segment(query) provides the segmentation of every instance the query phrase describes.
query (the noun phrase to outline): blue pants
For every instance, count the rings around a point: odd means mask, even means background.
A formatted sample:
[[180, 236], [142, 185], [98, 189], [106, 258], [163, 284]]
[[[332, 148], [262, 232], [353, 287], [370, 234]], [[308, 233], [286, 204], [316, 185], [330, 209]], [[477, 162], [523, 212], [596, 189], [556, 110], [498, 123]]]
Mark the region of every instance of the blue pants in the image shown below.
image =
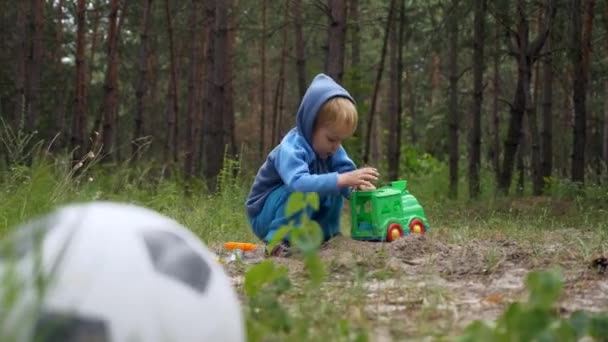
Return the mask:
[[324, 240], [328, 240], [339, 233], [340, 229], [340, 218], [343, 205], [343, 199], [340, 194], [320, 196], [319, 210], [316, 212], [310, 208], [304, 213], [297, 213], [289, 217], [284, 216], [288, 198], [291, 193], [284, 184], [272, 192], [266, 200], [262, 209], [255, 217], [250, 217], [249, 221], [254, 233], [262, 240], [267, 243], [269, 242], [280, 227], [285, 225], [291, 220], [296, 220], [296, 226], [299, 225], [299, 215], [306, 214], [308, 218], [317, 222], [321, 227], [324, 236]]

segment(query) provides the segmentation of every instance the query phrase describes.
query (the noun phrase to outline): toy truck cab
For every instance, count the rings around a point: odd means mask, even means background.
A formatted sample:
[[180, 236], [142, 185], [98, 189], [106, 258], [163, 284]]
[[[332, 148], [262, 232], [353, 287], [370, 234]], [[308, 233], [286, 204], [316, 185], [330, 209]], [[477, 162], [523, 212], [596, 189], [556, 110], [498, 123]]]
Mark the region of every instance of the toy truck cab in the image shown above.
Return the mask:
[[410, 233], [416, 233], [423, 234], [428, 230], [429, 226], [422, 207], [416, 198], [407, 191], [407, 181], [393, 181], [389, 186], [382, 187], [371, 191], [354, 191], [351, 195], [350, 203], [352, 224], [351, 231], [351, 237], [356, 240], [385, 241], [392, 241]]

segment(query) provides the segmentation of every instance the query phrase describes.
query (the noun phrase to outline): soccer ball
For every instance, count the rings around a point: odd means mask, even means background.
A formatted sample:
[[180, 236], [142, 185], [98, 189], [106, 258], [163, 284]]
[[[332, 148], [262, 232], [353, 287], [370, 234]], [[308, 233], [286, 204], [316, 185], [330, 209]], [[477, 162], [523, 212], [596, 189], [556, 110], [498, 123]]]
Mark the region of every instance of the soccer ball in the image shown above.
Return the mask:
[[[176, 222], [151, 210], [132, 205], [104, 202], [67, 206], [31, 223], [18, 228], [3, 245], [4, 257], [0, 257], [0, 299], [0, 328], [0, 341], [8, 337], [20, 341], [140, 341], [144, 342], [169, 341], [181, 342], [196, 341], [245, 341], [243, 318], [238, 299], [229, 279], [212, 254], [194, 234]], [[9, 302], [5, 298], [17, 298]]]

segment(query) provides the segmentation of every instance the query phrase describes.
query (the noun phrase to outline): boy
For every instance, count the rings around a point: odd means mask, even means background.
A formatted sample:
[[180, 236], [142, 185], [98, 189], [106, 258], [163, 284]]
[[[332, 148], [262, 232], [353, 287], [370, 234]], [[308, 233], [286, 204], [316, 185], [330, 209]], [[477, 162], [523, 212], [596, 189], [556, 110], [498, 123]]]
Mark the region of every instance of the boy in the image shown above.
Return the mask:
[[[303, 213], [319, 223], [326, 241], [339, 234], [341, 212], [343, 205], [342, 196], [349, 197], [351, 187], [366, 190], [375, 188], [372, 182], [378, 179], [378, 170], [369, 167], [357, 169], [341, 145], [342, 141], [352, 135], [356, 128], [358, 118], [354, 101], [348, 92], [327, 75], [320, 74], [315, 77], [304, 95], [296, 116], [297, 126], [289, 131], [278, 146], [271, 151], [263, 165], [259, 169], [246, 202], [247, 214], [254, 233], [266, 243], [270, 241], [278, 229], [294, 217], [285, 217], [285, 209], [289, 195], [293, 192], [317, 192], [319, 196], [319, 208], [317, 212]], [[275, 256], [287, 256], [289, 252], [289, 243], [285, 241], [269, 252]]]

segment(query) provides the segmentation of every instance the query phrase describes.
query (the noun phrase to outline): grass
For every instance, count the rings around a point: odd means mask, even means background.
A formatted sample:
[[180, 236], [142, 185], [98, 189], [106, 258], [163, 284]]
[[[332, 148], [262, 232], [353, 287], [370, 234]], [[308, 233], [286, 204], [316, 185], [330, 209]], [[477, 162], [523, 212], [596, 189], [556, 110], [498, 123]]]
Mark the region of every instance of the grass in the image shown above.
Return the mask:
[[[362, 259], [356, 251], [338, 250], [323, 262], [329, 275], [319, 288], [310, 285], [298, 259], [287, 261], [289, 289], [279, 293], [269, 289], [285, 312], [290, 327], [261, 329], [265, 341], [301, 340], [363, 341], [385, 335], [397, 339], [448, 335], [462, 328], [454, 325], [455, 314], [439, 308], [449, 306], [458, 296], [444, 286], [433, 284], [433, 269], [414, 280], [391, 263], [391, 254], [382, 246]], [[176, 176], [164, 178], [153, 164], [140, 163], [136, 165], [94, 165], [75, 175], [66, 159], [49, 157], [39, 153], [30, 167], [13, 164], [0, 172], [0, 237], [4, 237], [19, 224], [69, 203], [103, 200], [133, 203], [148, 207], [174, 219], [192, 230], [209, 246], [216, 247], [228, 240], [258, 242], [249, 229], [243, 204], [249, 188], [250, 174], [239, 173], [239, 163], [232, 163], [222, 174], [221, 191], [213, 196], [207, 193], [202, 182], [189, 182], [190, 195], [186, 195], [185, 180]], [[555, 263], [571, 255], [585, 261], [608, 251], [608, 192], [605, 186], [589, 185], [581, 191], [567, 182], [554, 180], [546, 196], [540, 197], [495, 197], [490, 172], [485, 172], [482, 183], [482, 197], [476, 201], [448, 199], [445, 195], [447, 187], [447, 167], [437, 163], [432, 171], [407, 176], [409, 189], [423, 204], [431, 224], [430, 239], [453, 245], [466, 245], [472, 241], [514, 241], [524, 244], [533, 257], [546, 258], [546, 246], [555, 243], [561, 246], [554, 256]], [[506, 255], [499, 248], [491, 247], [483, 252], [485, 266], [492, 274], [501, 267]], [[368, 288], [371, 283], [387, 284], [392, 281], [403, 285], [375, 293]], [[395, 314], [383, 313], [375, 315], [370, 313], [370, 301], [384, 310], [398, 310]], [[349, 220], [346, 213], [342, 224], [345, 235], [349, 233]], [[255, 311], [246, 311], [250, 320], [254, 318]], [[417, 287], [419, 282], [427, 282], [429, 286]], [[272, 327], [273, 322], [257, 322]], [[461, 195], [466, 184], [462, 179]], [[252, 299], [243, 296], [245, 302]]]

